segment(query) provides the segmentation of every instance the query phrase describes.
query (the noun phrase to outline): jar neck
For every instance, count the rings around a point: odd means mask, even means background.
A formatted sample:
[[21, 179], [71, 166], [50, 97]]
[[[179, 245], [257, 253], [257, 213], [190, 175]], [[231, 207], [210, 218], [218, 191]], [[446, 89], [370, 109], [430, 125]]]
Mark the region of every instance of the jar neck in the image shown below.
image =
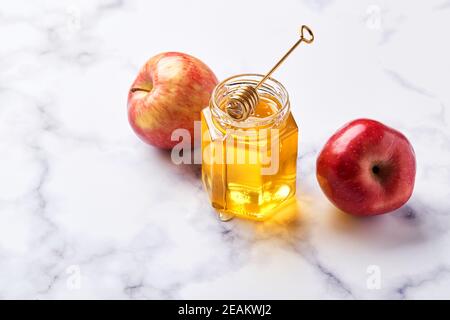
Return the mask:
[[250, 85], [255, 87], [256, 85], [264, 76], [259, 74], [242, 74], [228, 78], [224, 80], [216, 86], [212, 94], [210, 102], [210, 109], [215, 125], [220, 127], [219, 129], [225, 130], [229, 129], [238, 130], [242, 130], [260, 128], [278, 128], [283, 126], [287, 119], [290, 111], [290, 104], [288, 94], [286, 90], [281, 83], [269, 77], [257, 90], [259, 96], [268, 96], [277, 101], [280, 107], [273, 113], [265, 117], [250, 117], [242, 121], [235, 120], [225, 111], [223, 107], [232, 93], [237, 89], [241, 87]]

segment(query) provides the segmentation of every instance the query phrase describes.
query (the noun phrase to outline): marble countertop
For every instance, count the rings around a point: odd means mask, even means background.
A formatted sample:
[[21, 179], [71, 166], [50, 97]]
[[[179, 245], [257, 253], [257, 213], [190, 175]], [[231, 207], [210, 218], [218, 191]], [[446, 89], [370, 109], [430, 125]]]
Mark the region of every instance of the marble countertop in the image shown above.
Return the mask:
[[[0, 298], [53, 299], [254, 298], [395, 299], [450, 298], [450, 47], [445, 34], [450, 28], [450, 0], [415, 1], [340, 1], [324, 0], [284, 1], [282, 5], [266, 1], [110, 1], [11, 1], [0, 8], [0, 242]], [[162, 51], [182, 51], [199, 57], [215, 71], [219, 79], [238, 73], [266, 71], [295, 38], [299, 24], [309, 24], [317, 36], [314, 45], [298, 50], [275, 75], [291, 93], [292, 111], [300, 126], [297, 208], [262, 224], [239, 220], [219, 222], [202, 187], [199, 166], [173, 165], [168, 154], [141, 143], [129, 127], [126, 115], [127, 91], [140, 66], [151, 56]], [[409, 138], [416, 151], [418, 165], [415, 191], [407, 205], [391, 214], [368, 219], [356, 219], [336, 211], [321, 192], [315, 178], [315, 158], [327, 138], [346, 121], [361, 117], [373, 118], [399, 129]]]

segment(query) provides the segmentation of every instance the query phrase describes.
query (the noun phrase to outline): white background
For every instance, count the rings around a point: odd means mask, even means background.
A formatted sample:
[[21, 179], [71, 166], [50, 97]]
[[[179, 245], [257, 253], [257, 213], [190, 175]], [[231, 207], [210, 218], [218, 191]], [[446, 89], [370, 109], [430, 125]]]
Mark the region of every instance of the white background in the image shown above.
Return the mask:
[[[450, 66], [448, 36], [450, 28], [450, 2], [446, 0], [420, 1], [298, 1], [9, 1], [0, 7], [0, 298], [267, 298], [381, 299], [450, 298], [450, 129]], [[223, 223], [218, 220], [200, 183], [199, 166], [175, 166], [168, 155], [140, 142], [129, 127], [126, 115], [126, 94], [140, 66], [153, 55], [163, 51], [182, 51], [200, 58], [214, 70], [219, 79], [243, 72], [264, 73], [296, 39], [299, 25], [308, 24], [317, 37], [313, 45], [299, 48], [274, 75], [289, 90], [293, 113], [300, 127], [298, 171], [298, 212], [260, 224], [239, 220]], [[405, 133], [415, 148], [418, 166], [415, 192], [407, 205], [394, 213], [369, 219], [356, 219], [336, 211], [320, 191], [315, 178], [315, 159], [326, 139], [345, 122], [362, 117], [375, 118]], [[373, 269], [380, 273], [380, 288], [370, 286]]]

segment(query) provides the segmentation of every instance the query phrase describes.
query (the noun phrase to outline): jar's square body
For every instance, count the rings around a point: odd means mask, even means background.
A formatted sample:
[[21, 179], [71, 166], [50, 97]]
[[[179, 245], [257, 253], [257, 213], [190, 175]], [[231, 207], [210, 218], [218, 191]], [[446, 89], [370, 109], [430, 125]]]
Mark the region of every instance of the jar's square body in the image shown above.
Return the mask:
[[226, 136], [209, 135], [214, 128], [208, 128], [208, 110], [204, 109], [202, 116], [202, 149], [203, 153], [202, 174], [203, 183], [209, 195], [213, 207], [221, 211], [241, 217], [263, 220], [273, 214], [275, 209], [295, 193], [296, 189], [296, 168], [298, 129], [293, 116], [289, 115], [289, 127], [280, 134], [278, 145], [273, 144], [270, 133], [266, 140], [256, 147], [252, 141], [239, 141], [239, 137], [235, 139], [234, 143], [230, 143]]
[[[221, 212], [244, 218], [263, 220], [275, 213], [277, 207], [294, 195], [296, 190], [296, 171], [298, 136], [298, 127], [289, 109], [277, 119], [269, 124], [254, 120], [254, 126], [246, 126], [242, 128], [223, 126], [211, 106], [208, 106], [202, 112], [202, 179], [211, 201], [212, 206]], [[266, 115], [265, 104], [272, 105], [277, 96], [267, 96], [267, 91], [255, 113]], [[276, 101], [282, 109], [282, 105]]]

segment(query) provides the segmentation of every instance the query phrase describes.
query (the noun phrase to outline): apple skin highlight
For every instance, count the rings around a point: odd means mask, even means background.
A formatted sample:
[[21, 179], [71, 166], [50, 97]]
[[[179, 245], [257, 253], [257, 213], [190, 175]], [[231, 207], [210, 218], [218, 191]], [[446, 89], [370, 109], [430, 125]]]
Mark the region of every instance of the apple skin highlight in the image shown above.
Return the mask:
[[200, 121], [200, 111], [208, 105], [211, 94], [218, 82], [216, 77], [209, 67], [197, 58], [183, 53], [175, 52], [165, 52], [152, 57], [140, 70], [128, 93], [128, 120], [135, 133], [145, 142], [156, 147], [164, 149], [172, 149], [179, 141], [171, 141], [172, 132], [177, 129], [187, 129], [194, 138], [194, 121]]
[[316, 164], [316, 174], [320, 187], [331, 202], [338, 208], [347, 213], [359, 216], [369, 216], [387, 213], [399, 208], [408, 201], [412, 194], [414, 186], [416, 170], [416, 162], [414, 150], [407, 138], [400, 132], [377, 121], [366, 119], [358, 119], [348, 123], [336, 132], [327, 142], [318, 156]]

